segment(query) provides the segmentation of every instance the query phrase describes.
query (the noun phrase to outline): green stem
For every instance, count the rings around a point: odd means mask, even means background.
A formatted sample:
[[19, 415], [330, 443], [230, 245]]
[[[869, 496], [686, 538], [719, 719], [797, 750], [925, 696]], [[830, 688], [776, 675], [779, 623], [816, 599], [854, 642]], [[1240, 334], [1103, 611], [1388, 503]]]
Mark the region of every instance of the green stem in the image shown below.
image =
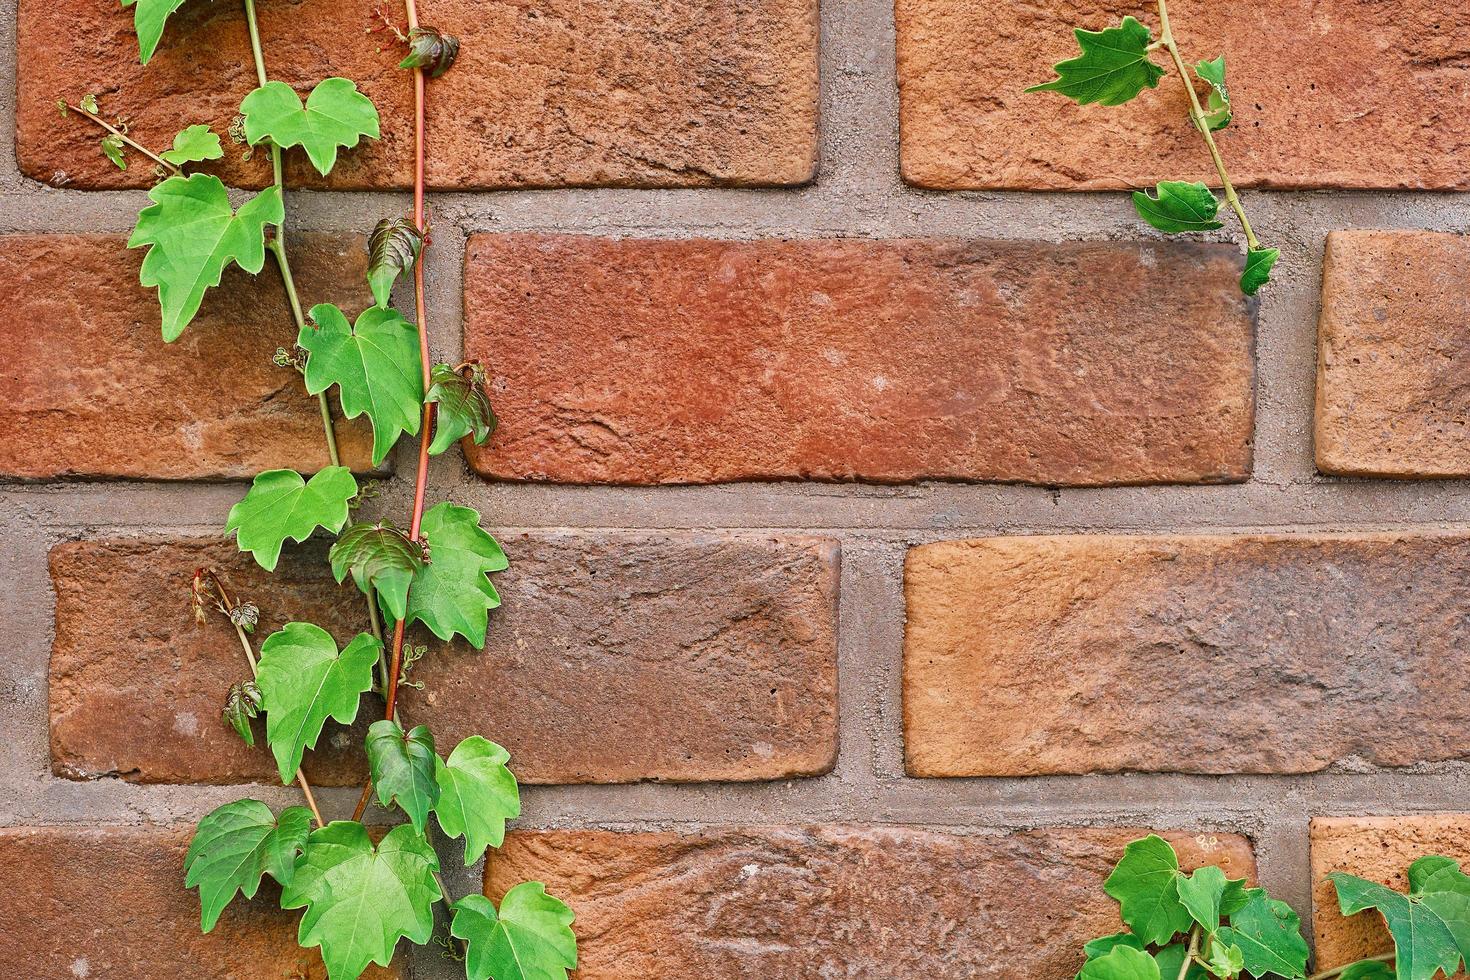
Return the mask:
[[1157, 0], [1161, 26], [1161, 34], [1158, 43], [1168, 51], [1188, 95], [1190, 106], [1189, 114], [1192, 122], [1203, 138], [1221, 182], [1226, 201], [1235, 213], [1245, 234], [1248, 245], [1252, 250], [1260, 249], [1260, 243], [1255, 235], [1234, 187], [1228, 175], [1223, 159], [1206, 120], [1203, 108], [1189, 76], [1188, 71], [1173, 37], [1167, 9], [1167, 0]]
[[1181, 965], [1177, 980], [1185, 980], [1189, 970], [1193, 965], [1199, 949], [1200, 935], [1200, 928], [1197, 924], [1190, 933], [1190, 939], [1187, 952]]
[[1339, 975], [1350, 967], [1365, 962], [1390, 962], [1396, 960], [1396, 953], [1387, 953], [1376, 956], [1369, 957], [1351, 962], [1344, 965], [1313, 974], [1306, 980], [1328, 980]]

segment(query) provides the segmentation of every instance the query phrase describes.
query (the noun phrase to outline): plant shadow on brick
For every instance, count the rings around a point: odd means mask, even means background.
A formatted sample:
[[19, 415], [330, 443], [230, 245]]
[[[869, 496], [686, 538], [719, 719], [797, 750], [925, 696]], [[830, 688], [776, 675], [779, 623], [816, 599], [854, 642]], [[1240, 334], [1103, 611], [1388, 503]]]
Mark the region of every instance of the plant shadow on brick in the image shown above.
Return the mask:
[[[1193, 65], [1194, 75], [1209, 88], [1203, 104], [1173, 36], [1166, 0], [1157, 0], [1161, 34], [1155, 42], [1148, 27], [1127, 15], [1120, 26], [1097, 32], [1078, 29], [1074, 32], [1082, 54], [1054, 65], [1057, 79], [1028, 88], [1027, 92], [1056, 91], [1083, 105], [1119, 106], [1134, 99], [1144, 88], [1155, 88], [1166, 71], [1150, 59], [1151, 53], [1163, 49], [1167, 54], [1187, 91], [1191, 124], [1201, 134], [1224, 191], [1225, 201], [1235, 213], [1247, 241], [1248, 252], [1239, 287], [1250, 296], [1268, 282], [1280, 250], [1263, 246], [1258, 240], [1231, 181], [1213, 134], [1232, 123], [1233, 110], [1225, 79], [1225, 55]], [[1210, 231], [1224, 226], [1218, 221], [1219, 201], [1204, 182], [1159, 181], [1152, 196], [1141, 190], [1132, 194], [1135, 210], [1146, 223], [1166, 233]]]
[[[401, 938], [421, 945], [432, 939], [436, 901], [450, 911], [448, 952], [464, 963], [468, 980], [563, 980], [577, 962], [572, 911], [537, 882], [520, 883], [498, 905], [477, 894], [452, 902], [428, 837], [431, 817], [449, 838], [463, 838], [466, 866], [503, 843], [506, 821], [520, 815], [518, 786], [505, 749], [480, 736], [468, 737], [442, 758], [427, 726], [408, 727], [398, 713], [396, 696], [425, 647], [405, 642], [406, 627], [417, 622], [445, 642], [459, 637], [483, 647], [489, 610], [500, 604], [489, 575], [507, 568], [507, 559], [474, 510], [446, 502], [425, 510], [428, 458], [464, 438], [483, 445], [496, 425], [479, 365], [430, 363], [421, 255], [429, 240], [424, 198], [425, 82], [450, 68], [458, 49], [457, 39], [418, 24], [414, 0], [406, 0], [407, 30], [385, 23], [404, 45], [415, 91], [414, 217], [382, 219], [369, 239], [368, 286], [376, 303], [352, 321], [331, 303], [304, 309], [291, 272], [285, 234], [283, 153], [297, 146], [324, 177], [342, 152], [380, 134], [374, 104], [348, 78], [324, 78], [303, 101], [291, 86], [268, 78], [253, 0], [242, 1], [258, 86], [243, 99], [232, 139], [269, 152], [273, 183], [235, 208], [218, 177], [185, 169], [225, 155], [220, 136], [203, 125], [188, 125], [165, 152], [154, 152], [130, 137], [123, 121], [109, 122], [94, 95], [57, 105], [103, 128], [101, 151], [120, 168], [134, 152], [151, 160], [159, 179], [127, 245], [147, 248], [140, 283], [158, 289], [164, 341], [179, 338], [230, 264], [258, 274], [269, 251], [279, 268], [296, 327], [295, 345], [277, 350], [276, 364], [299, 372], [321, 409], [327, 465], [308, 478], [290, 469], [260, 473], [224, 527], [265, 570], [274, 570], [284, 546], [324, 531], [337, 536], [328, 558], [338, 583], [350, 578], [365, 597], [367, 628], [341, 648], [326, 630], [294, 621], [254, 646], [259, 609], [235, 596], [212, 568], [195, 572], [191, 597], [200, 623], [217, 613], [235, 630], [251, 675], [225, 693], [224, 721], [253, 746], [252, 719], [264, 714], [265, 739], [284, 785], [298, 784], [306, 804], [277, 813], [250, 798], [223, 806], [201, 819], [185, 858], [185, 885], [199, 890], [202, 929], [209, 933], [237, 893], [252, 899], [267, 875], [279, 882], [281, 907], [302, 910], [297, 942], [318, 948], [330, 980], [357, 978], [371, 963], [387, 967]], [[357, 520], [353, 514], [373, 495], [340, 460], [329, 394], [334, 387], [346, 418], [367, 414], [374, 432], [372, 462], [380, 465], [403, 434], [420, 437], [414, 499], [407, 531], [386, 520]], [[351, 725], [370, 691], [383, 696], [385, 716], [370, 727], [365, 745], [370, 771], [353, 818], [326, 822], [300, 764], [330, 720]], [[143, 64], [150, 61], [180, 0], [121, 0], [133, 10]], [[399, 809], [409, 818], [377, 840], [360, 821], [374, 789], [381, 807]], [[394, 282], [409, 273], [413, 279], [416, 319], [411, 323], [389, 304]], [[385, 641], [383, 618], [394, 624], [391, 642]]]
[[1228, 879], [1220, 868], [1206, 865], [1186, 875], [1168, 841], [1152, 835], [1131, 842], [1103, 888], [1117, 901], [1127, 930], [1092, 940], [1083, 946], [1085, 961], [1076, 980], [1236, 980], [1243, 977], [1259, 980], [1431, 980], [1441, 971], [1451, 977], [1470, 956], [1470, 879], [1453, 859], [1437, 856], [1421, 857], [1408, 868], [1408, 893], [1341, 872], [1330, 874], [1344, 916], [1376, 908], [1386, 921], [1395, 950], [1308, 975], [1309, 950], [1296, 914], [1286, 903], [1270, 898], [1264, 889], [1248, 887], [1244, 879]]

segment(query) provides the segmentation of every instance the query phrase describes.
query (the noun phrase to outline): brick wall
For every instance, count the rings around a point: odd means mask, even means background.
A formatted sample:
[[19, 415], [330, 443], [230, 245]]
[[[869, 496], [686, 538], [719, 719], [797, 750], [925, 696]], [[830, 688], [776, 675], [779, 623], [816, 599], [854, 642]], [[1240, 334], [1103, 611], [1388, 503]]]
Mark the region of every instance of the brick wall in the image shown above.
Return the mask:
[[[1018, 95], [1068, 47], [1067, 24], [1097, 27], [1137, 4], [980, 5], [959, 0], [611, 0], [422, 0], [423, 19], [464, 37], [460, 64], [433, 89], [429, 293], [435, 354], [487, 362], [503, 424], [490, 448], [436, 459], [432, 490], [483, 512], [512, 557], [484, 652], [434, 650], [404, 711], [450, 738], [478, 730], [509, 746], [524, 784], [525, 815], [489, 867], [447, 868], [458, 893], [543, 876], [577, 908], [585, 978], [1067, 977], [1111, 912], [1098, 884], [1130, 834], [1167, 832], [1186, 858], [1254, 877], [1299, 908], [1330, 967], [1383, 940], [1335, 914], [1320, 876], [1339, 867], [1390, 881], [1422, 850], [1470, 858], [1470, 439], [1469, 177], [1470, 13], [1455, 4], [1178, 0], [1177, 30], [1190, 48], [1225, 31], [1241, 125], [1221, 135], [1260, 229], [1286, 253], [1275, 284], [1251, 303], [1233, 285], [1243, 259], [1228, 237], [1168, 243], [1138, 224], [1123, 194], [1065, 194], [1205, 173], [1172, 87], [1122, 109], [1079, 110]], [[146, 72], [135, 66], [129, 12], [89, 0], [8, 0], [0, 139], [0, 393], [0, 896], [0, 973], [41, 979], [320, 976], [283, 914], [235, 908], [204, 938], [178, 867], [189, 824], [246, 785], [272, 804], [292, 799], [218, 719], [221, 691], [238, 673], [229, 637], [194, 627], [183, 590], [195, 565], [214, 563], [261, 604], [266, 626], [304, 615], [349, 630], [359, 601], [330, 581], [317, 543], [294, 550], [268, 578], [220, 539], [224, 515], [257, 469], [321, 465], [315, 408], [268, 359], [292, 333], [273, 272], [230, 278], [179, 343], [165, 348], [124, 240], [147, 184], [144, 168], [118, 173], [53, 102], [101, 90], [147, 142], [171, 135], [186, 112], [224, 125], [251, 84], [238, 10], [226, 2], [188, 4]], [[305, 0], [261, 8], [276, 75], [293, 82], [348, 73], [385, 109], [386, 137], [292, 199], [299, 277], [310, 300], [362, 305], [362, 231], [405, 206], [407, 85], [366, 27], [369, 4]], [[307, 765], [333, 814], [351, 809], [359, 732], [341, 732]], [[431, 949], [379, 975], [435, 980], [454, 973]], [[389, 478], [380, 503], [387, 514], [407, 509], [409, 480]], [[260, 159], [219, 167], [234, 184], [260, 185]], [[345, 452], [367, 466], [366, 430], [344, 426]]]

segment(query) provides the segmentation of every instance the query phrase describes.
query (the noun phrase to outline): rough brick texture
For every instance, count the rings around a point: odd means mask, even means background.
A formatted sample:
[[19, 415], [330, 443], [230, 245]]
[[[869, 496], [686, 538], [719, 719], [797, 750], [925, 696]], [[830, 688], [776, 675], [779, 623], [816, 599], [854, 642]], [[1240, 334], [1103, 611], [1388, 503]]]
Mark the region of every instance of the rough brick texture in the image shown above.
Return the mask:
[[[1176, 36], [1189, 63], [1225, 53], [1237, 120], [1218, 137], [1234, 182], [1246, 186], [1293, 188], [1470, 188], [1463, 161], [1470, 125], [1462, 106], [1470, 87], [1463, 66], [1470, 49], [1470, 8], [1429, 0], [1390, 4], [1296, 1], [1265, 5], [1244, 0], [1178, 0], [1169, 7]], [[1053, 64], [1078, 52], [1071, 28], [1104, 29], [1131, 13], [1156, 29], [1157, 16], [1122, 1], [982, 4], [961, 0], [897, 0], [902, 172], [909, 182], [931, 188], [1093, 189], [1131, 187], [1162, 179], [1217, 180], [1201, 142], [1187, 119], [1187, 97], [1173, 68], [1157, 88], [1120, 107], [1078, 106], [1056, 93], [1024, 94], [1025, 87], [1051, 79]]]
[[488, 448], [470, 453], [473, 467], [487, 476], [574, 482], [646, 484], [805, 478], [898, 482], [926, 478], [1015, 481], [1067, 485], [1239, 481], [1249, 474], [1253, 417], [1253, 321], [1236, 284], [1240, 257], [1226, 246], [928, 241], [632, 241], [573, 236], [481, 235], [470, 240], [466, 262], [466, 352], [492, 365], [502, 428]]
[[[482, 3], [475, 0], [427, 0], [419, 5], [421, 22], [458, 33], [463, 43], [454, 69], [433, 84], [428, 121], [429, 181], [446, 189], [594, 185], [673, 187], [727, 184], [794, 184], [808, 181], [816, 171], [816, 0], [699, 0], [681, 5], [639, 0]], [[149, 168], [142, 163], [121, 173], [97, 151], [98, 130], [81, 119], [60, 117], [54, 101], [101, 91], [103, 111], [131, 117], [133, 134], [148, 145], [167, 146], [182, 122], [208, 122], [223, 135], [243, 98], [256, 85], [239, 4], [191, 3], [170, 18], [160, 50], [146, 68], [139, 67], [131, 11], [93, 0], [23, 0], [19, 17], [18, 155], [23, 173], [40, 180], [84, 187], [149, 186]], [[354, 79], [388, 121], [381, 141], [343, 153], [329, 183], [340, 188], [403, 186], [412, 181], [412, 85], [388, 33], [365, 33], [374, 22], [371, 5], [305, 0], [294, 4], [261, 4], [260, 21], [272, 76], [303, 92], [333, 73]], [[215, 170], [232, 183], [260, 184], [270, 179], [265, 153], [245, 164], [233, 148]], [[294, 151], [292, 178], [319, 182]]]
[[[542, 533], [505, 539], [512, 569], [494, 577], [506, 604], [493, 614], [485, 651], [436, 645], [413, 673], [427, 691], [404, 691], [404, 718], [430, 725], [442, 748], [479, 732], [507, 746], [522, 781], [563, 783], [643, 780], [758, 780], [822, 773], [836, 754], [836, 644], [837, 546], [820, 539], [688, 534], [672, 535]], [[353, 586], [333, 583], [321, 546], [290, 551], [271, 577], [228, 544], [187, 540], [70, 542], [53, 549], [51, 565], [57, 596], [57, 626], [50, 678], [52, 758], [57, 773], [75, 777], [112, 773], [143, 782], [241, 782], [274, 779], [268, 752], [246, 748], [218, 716], [223, 692], [248, 672], [233, 634], [221, 620], [197, 627], [186, 599], [190, 576], [198, 565], [219, 568], [234, 591], [261, 606], [260, 638], [290, 618], [316, 622], [344, 641], [364, 626], [362, 598]], [[331, 786], [356, 782], [362, 774], [361, 731], [345, 732], [329, 723], [331, 750], [305, 766], [313, 781]]]
[[1470, 476], [1470, 391], [1463, 382], [1470, 369], [1470, 336], [1464, 327], [1470, 319], [1470, 239], [1456, 234], [1391, 231], [1340, 231], [1328, 235], [1323, 277], [1315, 431], [1317, 465], [1322, 472], [1339, 475], [1418, 478]]
[[904, 676], [905, 741], [909, 771], [920, 776], [1019, 775], [1135, 770], [1208, 773], [1295, 773], [1315, 771], [1339, 762], [1393, 766], [1458, 759], [1470, 753], [1470, 630], [1461, 611], [1470, 605], [1470, 536], [1365, 534], [1353, 535], [1162, 537], [1027, 536], [938, 543], [913, 549], [905, 573], [908, 613]]
[[[135, 827], [59, 827], [0, 829], [0, 890], [7, 898], [0, 906], [0, 959], [11, 976], [37, 980], [123, 980], [281, 978], [327, 980], [319, 953], [296, 946], [297, 913], [274, 907], [279, 892], [273, 882], [266, 881], [254, 903], [233, 902], [210, 935], [199, 933], [199, 898], [182, 887], [183, 860], [191, 831], [185, 828]], [[409, 975], [398, 967], [400, 956], [392, 969], [369, 968], [364, 980], [388, 980]]]
[[1403, 890], [1407, 888], [1406, 868], [1417, 858], [1433, 853], [1470, 863], [1470, 813], [1403, 816], [1315, 818], [1310, 824], [1311, 862], [1316, 968], [1322, 970], [1393, 950], [1393, 942], [1379, 914], [1371, 911], [1348, 917], [1341, 916], [1335, 891], [1325, 875], [1334, 871], [1344, 871]]
[[[0, 238], [0, 303], [7, 312], [0, 325], [0, 476], [35, 478], [82, 476], [161, 478], [251, 477], [261, 470], [280, 467], [313, 470], [328, 463], [317, 402], [305, 394], [299, 374], [272, 364], [275, 348], [294, 344], [296, 333], [279, 276], [271, 262], [255, 280], [234, 267], [219, 288], [211, 290], [196, 320], [173, 345], [162, 342], [156, 293], [137, 284], [142, 250], [127, 251], [122, 236], [13, 235]], [[302, 288], [315, 299], [353, 308], [364, 306], [366, 257], [360, 237], [310, 234], [298, 242], [293, 261]], [[369, 468], [371, 437], [365, 418], [337, 425], [345, 459], [358, 468]]]
[[[1146, 832], [1121, 829], [1049, 829], [1021, 832], [982, 830], [963, 836], [908, 827], [868, 828], [825, 826], [632, 833], [579, 830], [513, 833], [488, 867], [487, 893], [496, 898], [521, 880], [540, 880], [578, 910], [579, 976], [585, 980], [642, 980], [653, 977], [699, 977], [708, 980], [741, 980], [752, 977], [971, 977], [977, 980], [1065, 980], [1080, 968], [1082, 942], [1120, 929], [1115, 905], [1100, 888], [1127, 841]], [[1218, 863], [1233, 877], [1254, 877], [1250, 844], [1236, 835], [1170, 835], [1186, 867]]]

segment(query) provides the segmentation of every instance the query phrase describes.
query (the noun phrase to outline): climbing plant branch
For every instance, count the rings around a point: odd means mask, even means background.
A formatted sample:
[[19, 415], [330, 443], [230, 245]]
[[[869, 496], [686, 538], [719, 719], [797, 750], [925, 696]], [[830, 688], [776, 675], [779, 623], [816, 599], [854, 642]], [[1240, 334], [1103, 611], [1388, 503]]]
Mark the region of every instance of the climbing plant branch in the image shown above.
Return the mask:
[[[1261, 245], [1232, 182], [1214, 134], [1230, 125], [1234, 114], [1226, 82], [1225, 56], [1193, 65], [1193, 78], [1176, 42], [1166, 0], [1157, 0], [1161, 36], [1155, 42], [1148, 28], [1132, 16], [1125, 17], [1120, 26], [1096, 32], [1076, 28], [1074, 32], [1082, 54], [1054, 65], [1058, 78], [1030, 88], [1026, 92], [1056, 91], [1081, 104], [1121, 105], [1135, 98], [1144, 88], [1155, 88], [1166, 71], [1148, 57], [1161, 49], [1166, 52], [1187, 93], [1190, 124], [1200, 133], [1221, 185], [1225, 200], [1239, 221], [1247, 246], [1246, 264], [1240, 281], [1242, 291], [1251, 296], [1270, 280], [1270, 274], [1279, 257], [1279, 250]], [[1203, 182], [1161, 181], [1152, 196], [1142, 190], [1132, 193], [1135, 210], [1148, 224], [1166, 233], [1210, 231], [1224, 226], [1218, 219], [1219, 201]], [[1208, 86], [1207, 101], [1202, 103], [1194, 78]]]

